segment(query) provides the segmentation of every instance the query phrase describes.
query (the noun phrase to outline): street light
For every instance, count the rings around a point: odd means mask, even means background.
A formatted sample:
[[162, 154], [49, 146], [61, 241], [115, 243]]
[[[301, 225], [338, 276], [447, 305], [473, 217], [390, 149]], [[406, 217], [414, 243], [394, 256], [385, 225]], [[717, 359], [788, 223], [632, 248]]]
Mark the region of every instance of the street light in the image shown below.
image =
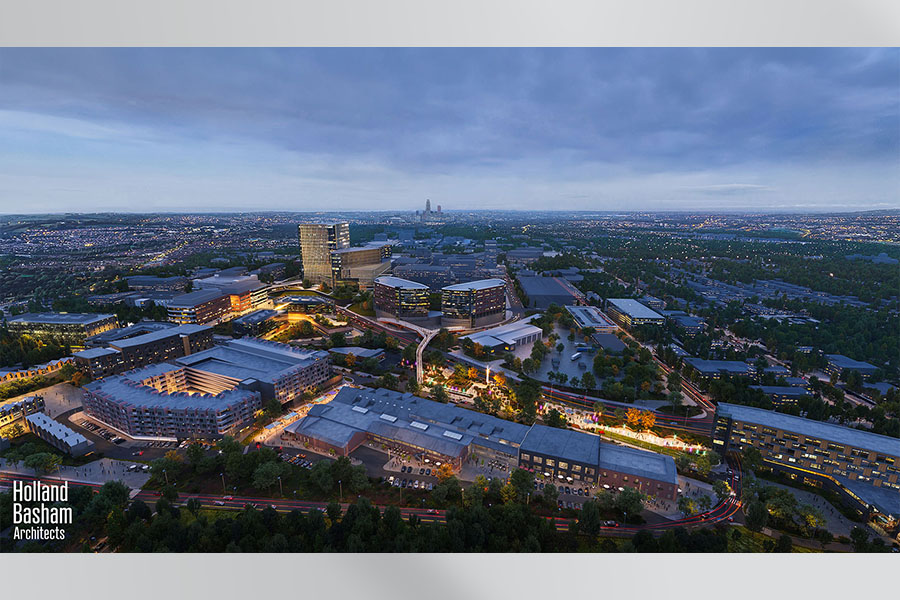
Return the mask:
[[282, 480], [281, 476], [278, 476], [278, 479], [280, 491], [281, 496], [283, 497], [283, 489]]
[[342, 482], [343, 481], [339, 480], [339, 488], [340, 498], [340, 502], [342, 502]]
[[223, 471], [220, 475], [222, 480], [223, 488], [223, 495], [227, 495], [227, 493], [224, 476], [224, 472]]

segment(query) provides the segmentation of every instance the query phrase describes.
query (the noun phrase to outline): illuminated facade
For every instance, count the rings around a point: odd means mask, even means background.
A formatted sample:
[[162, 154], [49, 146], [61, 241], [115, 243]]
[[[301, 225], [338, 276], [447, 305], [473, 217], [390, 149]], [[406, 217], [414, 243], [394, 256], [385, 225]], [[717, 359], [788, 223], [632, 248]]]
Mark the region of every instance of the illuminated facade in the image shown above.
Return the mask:
[[394, 277], [378, 277], [374, 283], [374, 304], [377, 317], [390, 317], [400, 319], [418, 319], [427, 318], [429, 313], [429, 289], [426, 285]]
[[441, 292], [442, 324], [446, 326], [476, 327], [494, 324], [503, 320], [505, 316], [506, 303], [505, 290], [506, 282], [500, 279], [486, 279], [444, 287]]
[[335, 223], [307, 223], [298, 225], [298, 234], [303, 277], [310, 280], [314, 284], [327, 283], [331, 285], [333, 281], [333, 274], [331, 256], [332, 251], [350, 248], [349, 224], [343, 221]]

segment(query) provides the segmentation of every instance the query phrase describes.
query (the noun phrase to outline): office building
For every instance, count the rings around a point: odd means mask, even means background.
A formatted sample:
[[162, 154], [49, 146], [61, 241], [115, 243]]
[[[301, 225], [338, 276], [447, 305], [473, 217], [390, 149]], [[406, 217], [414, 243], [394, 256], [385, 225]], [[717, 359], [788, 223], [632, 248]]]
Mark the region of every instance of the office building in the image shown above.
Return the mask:
[[374, 283], [374, 306], [377, 318], [387, 317], [405, 320], [416, 320], [425, 319], [429, 317], [430, 291], [427, 285], [391, 276], [384, 276], [376, 279]]
[[469, 328], [474, 327], [480, 327], [497, 323], [504, 320], [506, 309], [505, 281], [500, 279], [485, 279], [444, 287], [441, 291], [441, 297], [442, 325], [449, 327], [456, 326]]
[[580, 328], [591, 328], [595, 330], [595, 333], [608, 334], [615, 334], [618, 330], [618, 326], [608, 317], [600, 311], [597, 307], [591, 306], [587, 306], [567, 305], [565, 308], [572, 316]]
[[438, 290], [446, 286], [456, 283], [456, 276], [449, 266], [426, 264], [403, 264], [393, 267], [393, 275], [399, 278], [423, 284], [434, 290]]
[[230, 296], [217, 289], [200, 289], [174, 298], [167, 307], [168, 319], [172, 322], [180, 324], [216, 324], [231, 312], [231, 301]]
[[255, 413], [263, 407], [260, 392], [246, 388], [242, 382], [211, 391], [207, 386], [197, 386], [190, 368], [166, 363], [162, 363], [99, 380], [84, 386], [84, 410], [87, 415], [122, 433], [135, 438], [168, 439], [212, 439], [235, 434], [253, 423]]
[[276, 310], [268, 309], [260, 309], [244, 315], [231, 321], [232, 329], [233, 333], [238, 336], [250, 336], [257, 337], [265, 334], [278, 326], [278, 318], [282, 313]]
[[543, 257], [543, 250], [539, 248], [522, 247], [513, 249], [506, 252], [506, 260], [511, 264], [519, 264], [524, 265], [531, 264]]
[[89, 337], [86, 341], [85, 346], [89, 348], [104, 347], [113, 342], [176, 327], [174, 323], [163, 321], [152, 321], [146, 320], [124, 327], [120, 327]]
[[705, 321], [701, 318], [687, 315], [676, 315], [669, 317], [675, 324], [684, 329], [686, 334], [692, 336], [701, 333], [704, 329], [706, 325]]
[[569, 284], [560, 278], [536, 276], [518, 276], [518, 281], [526, 297], [526, 308], [546, 309], [552, 304], [563, 306], [575, 304], [579, 298]]
[[362, 289], [372, 289], [375, 279], [390, 269], [393, 244], [388, 242], [373, 242], [365, 246], [339, 249], [331, 251], [332, 275], [332, 287], [342, 284], [353, 284]]
[[770, 398], [774, 406], [792, 405], [797, 403], [801, 398], [810, 395], [808, 391], [805, 387], [789, 386], [775, 386], [753, 385], [751, 388], [760, 390]]
[[27, 430], [60, 451], [76, 457], [85, 455], [94, 449], [94, 443], [85, 437], [59, 422], [52, 419], [42, 412], [26, 415], [25, 420]]
[[328, 310], [332, 308], [334, 303], [331, 299], [315, 295], [298, 295], [294, 296], [284, 296], [274, 300], [275, 309], [289, 313], [314, 313], [324, 309]]
[[835, 354], [827, 354], [826, 358], [828, 362], [825, 371], [828, 375], [837, 375], [839, 378], [845, 370], [851, 371], [854, 370], [859, 372], [862, 376], [868, 376], [874, 374], [877, 369], [877, 367], [869, 363], [855, 360], [843, 355]]
[[54, 339], [63, 344], [67, 344], [75, 348], [83, 347], [87, 338], [119, 327], [116, 315], [106, 314], [76, 313], [26, 313], [12, 317], [7, 320], [7, 326], [10, 332], [19, 335], [25, 334], [37, 338]]
[[273, 398], [283, 404], [303, 398], [305, 393], [315, 393], [333, 380], [330, 358], [327, 352], [299, 349], [289, 345], [252, 338], [241, 338], [175, 360], [175, 364], [188, 368], [186, 372], [190, 383], [198, 389], [214, 393], [240, 385], [259, 392], [264, 402]]
[[188, 278], [181, 276], [176, 276], [162, 277], [137, 275], [125, 278], [129, 288], [133, 290], [148, 290], [171, 291], [183, 291], [188, 283]]
[[265, 307], [270, 306], [267, 286], [259, 280], [256, 275], [224, 275], [220, 273], [210, 277], [194, 280], [194, 285], [197, 290], [208, 290], [217, 291], [228, 296], [230, 301], [230, 312], [235, 313], [240, 313]]
[[464, 342], [468, 340], [479, 345], [489, 354], [502, 354], [508, 352], [515, 352], [517, 349], [541, 340], [543, 336], [543, 332], [540, 328], [530, 324], [530, 319], [527, 319], [488, 329], [464, 336], [459, 339]]
[[684, 363], [695, 369], [702, 376], [717, 379], [724, 375], [752, 377], [756, 374], [754, 367], [746, 362], [738, 361], [716, 360], [705, 360], [692, 357], [684, 358]]
[[606, 313], [617, 323], [623, 328], [628, 329], [633, 326], [646, 325], [662, 325], [664, 321], [664, 317], [658, 313], [637, 301], [632, 299], [609, 299], [607, 304]]
[[305, 223], [298, 226], [299, 243], [303, 277], [309, 280], [314, 284], [326, 283], [331, 285], [333, 281], [333, 274], [331, 256], [332, 251], [349, 248], [350, 244], [349, 224], [345, 222], [333, 223]]
[[722, 456], [731, 451], [740, 452], [751, 446], [758, 449], [766, 466], [779, 470], [804, 483], [837, 491], [855, 504], [860, 511], [871, 516], [879, 513], [896, 527], [900, 511], [900, 440], [870, 432], [752, 407], [721, 403], [717, 406], [713, 445]]
[[165, 328], [139, 335], [110, 341], [107, 347], [87, 349], [74, 355], [76, 367], [95, 379], [112, 375], [185, 356], [213, 347], [213, 331], [211, 327], [199, 325], [186, 324], [180, 326]]

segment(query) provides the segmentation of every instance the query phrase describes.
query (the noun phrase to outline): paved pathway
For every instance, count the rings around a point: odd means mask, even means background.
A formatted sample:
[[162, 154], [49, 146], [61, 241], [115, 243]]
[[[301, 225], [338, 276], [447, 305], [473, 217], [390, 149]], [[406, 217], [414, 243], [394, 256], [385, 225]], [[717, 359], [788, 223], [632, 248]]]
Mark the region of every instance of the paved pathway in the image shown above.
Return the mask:
[[[137, 463], [104, 458], [78, 467], [68, 466], [60, 466], [58, 475], [56, 472], [44, 476], [50, 478], [60, 477], [71, 481], [98, 483], [103, 484], [108, 481], [120, 481], [129, 487], [139, 489], [149, 480], [150, 476], [144, 472], [128, 472], [127, 470], [130, 465]], [[0, 471], [28, 475], [38, 475], [34, 469], [24, 467], [21, 462], [14, 466], [10, 461], [0, 458]]]

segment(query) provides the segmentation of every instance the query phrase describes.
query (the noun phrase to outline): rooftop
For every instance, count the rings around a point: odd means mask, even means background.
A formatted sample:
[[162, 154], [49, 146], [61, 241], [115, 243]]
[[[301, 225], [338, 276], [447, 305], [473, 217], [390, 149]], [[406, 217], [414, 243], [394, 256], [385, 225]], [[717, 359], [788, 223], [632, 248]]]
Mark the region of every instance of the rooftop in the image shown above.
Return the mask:
[[641, 450], [609, 443], [601, 442], [599, 456], [599, 467], [648, 478], [673, 484], [677, 484], [677, 472], [673, 457], [649, 451]]
[[623, 313], [628, 315], [633, 318], [644, 319], [657, 319], [661, 320], [664, 318], [660, 314], [634, 299], [611, 299], [607, 301]]
[[706, 360], [693, 357], [689, 357], [684, 359], [686, 363], [692, 366], [702, 373], [717, 372], [722, 372], [744, 374], [748, 374], [752, 371], [752, 367], [747, 363], [740, 361], [714, 360]]
[[33, 413], [25, 417], [29, 422], [58, 439], [64, 440], [70, 446], [75, 446], [79, 444], [88, 442], [87, 438], [64, 425], [52, 419], [43, 413]]
[[426, 285], [397, 277], [389, 276], [382, 276], [375, 279], [375, 283], [386, 286], [404, 289], [418, 289], [426, 290], [431, 289]]
[[575, 298], [574, 294], [556, 278], [552, 277], [531, 276], [529, 277], [518, 277], [518, 280], [525, 294], [530, 297], [541, 296], [566, 296], [571, 298]]
[[260, 309], [244, 315], [233, 320], [232, 323], [243, 324], [254, 324], [261, 323], [278, 315], [278, 311], [270, 309]]
[[565, 308], [582, 328], [590, 327], [601, 328], [617, 327], [616, 323], [600, 311], [597, 307], [591, 306], [583, 306], [567, 305]]
[[599, 459], [600, 449], [600, 436], [577, 432], [572, 430], [556, 428], [536, 424], [531, 427], [519, 449], [524, 452], [533, 452], [578, 462], [584, 464], [596, 465]]
[[507, 284], [504, 280], [491, 278], [493, 279], [487, 279], [468, 282], [447, 286], [442, 288], [443, 291], [459, 291], [480, 290], [498, 287], [502, 287]]
[[463, 339], [469, 339], [484, 346], [495, 346], [501, 343], [509, 345], [513, 344], [520, 338], [537, 333], [542, 334], [542, 329], [530, 324], [530, 319], [504, 325], [463, 336]]
[[170, 307], [185, 307], [190, 308], [220, 298], [225, 295], [221, 290], [215, 289], [206, 289], [192, 292], [175, 297], [170, 303]]
[[45, 324], [88, 324], [115, 317], [111, 314], [77, 313], [49, 313], [26, 313], [9, 318], [8, 322], [34, 323]]
[[875, 369], [876, 367], [869, 363], [855, 360], [846, 356], [838, 354], [829, 354], [825, 356], [832, 364], [843, 369]]
[[328, 357], [328, 353], [323, 351], [313, 351], [294, 348], [288, 345], [251, 338], [231, 340], [225, 344], [176, 359], [177, 364], [199, 370], [214, 373], [239, 380], [252, 379], [269, 383], [273, 383], [286, 371], [309, 365], [314, 362]]
[[885, 436], [830, 423], [813, 420], [768, 410], [732, 404], [719, 403], [717, 413], [742, 422], [748, 422], [805, 435], [809, 437], [818, 438], [849, 445], [858, 448], [891, 455], [896, 457], [900, 456], [900, 439]]
[[160, 330], [128, 338], [110, 342], [111, 347], [119, 349], [134, 347], [175, 336], [189, 335], [206, 330], [211, 330], [212, 328], [207, 326], [191, 324], [187, 324]]

